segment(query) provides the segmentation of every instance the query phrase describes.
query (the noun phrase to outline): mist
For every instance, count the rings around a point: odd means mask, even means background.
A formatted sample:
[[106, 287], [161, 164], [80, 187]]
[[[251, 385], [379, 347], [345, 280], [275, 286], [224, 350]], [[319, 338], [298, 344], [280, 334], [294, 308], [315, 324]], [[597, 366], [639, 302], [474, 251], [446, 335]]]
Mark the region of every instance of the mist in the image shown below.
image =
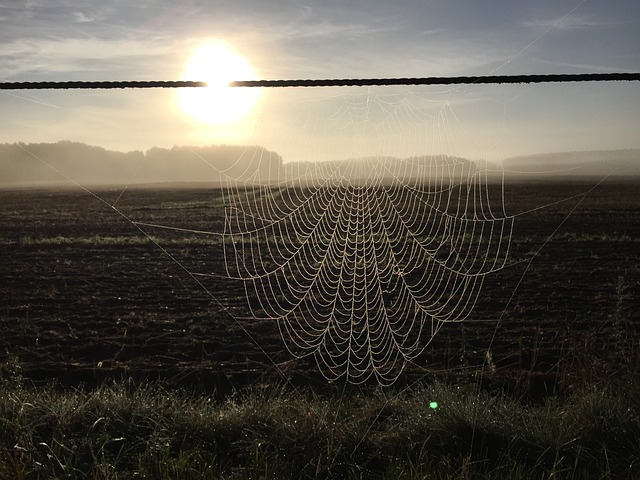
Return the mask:
[[138, 150], [121, 152], [71, 141], [60, 141], [56, 143], [0, 143], [0, 185], [4, 187], [21, 186], [56, 186], [75, 183], [82, 185], [123, 185], [165, 183], [202, 183], [220, 185], [226, 181], [254, 183], [287, 182], [294, 185], [300, 182], [321, 183], [333, 173], [342, 178], [366, 180], [366, 172], [374, 166], [382, 171], [376, 173], [376, 178], [405, 178], [414, 181], [431, 176], [440, 176], [454, 168], [457, 176], [466, 177], [480, 173], [489, 179], [544, 179], [548, 180], [585, 177], [640, 177], [640, 149], [550, 153], [506, 158], [500, 164], [473, 161], [459, 157], [441, 156], [424, 156], [404, 158], [387, 157], [383, 158], [365, 158], [317, 162], [283, 162], [282, 155], [259, 146], [243, 146], [215, 145], [204, 147], [175, 146], [171, 148], [152, 148], [144, 152]]

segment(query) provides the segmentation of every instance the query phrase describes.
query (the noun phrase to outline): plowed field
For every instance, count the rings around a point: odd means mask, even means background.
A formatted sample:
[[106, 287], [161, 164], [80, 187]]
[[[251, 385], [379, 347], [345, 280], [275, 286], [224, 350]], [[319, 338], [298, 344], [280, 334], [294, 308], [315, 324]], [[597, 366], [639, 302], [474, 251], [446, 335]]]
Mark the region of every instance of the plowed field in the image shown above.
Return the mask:
[[[218, 277], [200, 277], [192, 273], [224, 271], [221, 245], [196, 238], [185, 233], [146, 228], [147, 236], [131, 222], [138, 221], [220, 232], [224, 213], [219, 191], [213, 188], [174, 186], [119, 189], [17, 189], [0, 191], [0, 362], [17, 358], [25, 376], [37, 381], [53, 379], [63, 385], [91, 384], [122, 374], [221, 390], [257, 381], [276, 382], [285, 378], [298, 383], [324, 384], [312, 359], [293, 359], [283, 345], [275, 322], [247, 319], [245, 291]], [[445, 326], [408, 369], [402, 381], [429, 375], [445, 375], [482, 369], [486, 377], [518, 388], [536, 383], [540, 389], [572, 384], [576, 376], [602, 367], [603, 375], [616, 366], [640, 362], [640, 183], [610, 180], [590, 190], [596, 181], [507, 184], [505, 196], [507, 214], [530, 212], [516, 217], [510, 266], [485, 280], [482, 296], [468, 321]]]

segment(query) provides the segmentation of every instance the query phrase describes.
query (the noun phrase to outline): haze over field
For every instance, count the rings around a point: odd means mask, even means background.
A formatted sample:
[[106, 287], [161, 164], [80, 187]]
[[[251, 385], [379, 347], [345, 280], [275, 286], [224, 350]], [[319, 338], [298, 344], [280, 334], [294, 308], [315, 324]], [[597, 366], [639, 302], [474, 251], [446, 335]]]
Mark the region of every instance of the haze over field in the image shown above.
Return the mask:
[[226, 179], [264, 182], [273, 181], [294, 181], [299, 177], [320, 178], [323, 172], [312, 173], [322, 165], [341, 169], [339, 173], [347, 178], [354, 165], [371, 161], [389, 167], [389, 177], [395, 165], [395, 173], [411, 175], [408, 171], [396, 170], [404, 165], [445, 165], [449, 163], [468, 164], [470, 171], [477, 166], [488, 171], [488, 176], [494, 178], [504, 173], [507, 178], [524, 179], [587, 176], [600, 177], [610, 174], [614, 176], [640, 177], [640, 149], [578, 152], [561, 152], [508, 158], [499, 163], [478, 163], [461, 157], [429, 156], [403, 158], [386, 157], [382, 159], [338, 159], [334, 162], [284, 162], [279, 154], [259, 146], [230, 146], [222, 145], [203, 147], [175, 146], [171, 148], [153, 148], [144, 152], [140, 151], [119, 152], [76, 142], [63, 141], [50, 144], [0, 144], [0, 183], [3, 187], [51, 184], [61, 185], [76, 182], [84, 185], [107, 184], [135, 184], [185, 182], [216, 183]]

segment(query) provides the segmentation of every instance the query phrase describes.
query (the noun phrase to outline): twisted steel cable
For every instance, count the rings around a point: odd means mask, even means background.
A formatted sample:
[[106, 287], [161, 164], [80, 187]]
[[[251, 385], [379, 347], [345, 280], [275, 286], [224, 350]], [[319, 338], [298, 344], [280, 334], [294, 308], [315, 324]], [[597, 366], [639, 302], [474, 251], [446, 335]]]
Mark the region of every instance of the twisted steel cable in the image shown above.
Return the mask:
[[[469, 84], [494, 84], [539, 83], [588, 82], [617, 81], [640, 81], [640, 73], [604, 73], [596, 74], [552, 74], [473, 76], [442, 77], [402, 78], [303, 79], [265, 80], [258, 80], [232, 81], [229, 85], [233, 87], [320, 87], [353, 86], [436, 85]], [[169, 81], [153, 80], [151, 81], [58, 81], [22, 82], [0, 82], [0, 90], [88, 89], [127, 89], [156, 88], [192, 88], [207, 87], [207, 81]]]

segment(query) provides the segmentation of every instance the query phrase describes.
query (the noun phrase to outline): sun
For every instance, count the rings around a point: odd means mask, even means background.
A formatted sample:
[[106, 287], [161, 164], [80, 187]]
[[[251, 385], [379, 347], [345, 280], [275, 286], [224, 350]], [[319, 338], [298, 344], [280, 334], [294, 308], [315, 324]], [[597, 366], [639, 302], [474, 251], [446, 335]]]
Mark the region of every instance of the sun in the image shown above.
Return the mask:
[[255, 71], [245, 58], [235, 52], [225, 44], [220, 42], [209, 42], [198, 47], [188, 60], [183, 73], [183, 78], [187, 80], [207, 82], [208, 86], [199, 88], [186, 88], [178, 90], [178, 104], [183, 111], [196, 120], [209, 124], [222, 125], [238, 122], [248, 115], [256, 107], [260, 94], [260, 89], [249, 87], [232, 87], [228, 84], [235, 80], [253, 80], [257, 79]]

